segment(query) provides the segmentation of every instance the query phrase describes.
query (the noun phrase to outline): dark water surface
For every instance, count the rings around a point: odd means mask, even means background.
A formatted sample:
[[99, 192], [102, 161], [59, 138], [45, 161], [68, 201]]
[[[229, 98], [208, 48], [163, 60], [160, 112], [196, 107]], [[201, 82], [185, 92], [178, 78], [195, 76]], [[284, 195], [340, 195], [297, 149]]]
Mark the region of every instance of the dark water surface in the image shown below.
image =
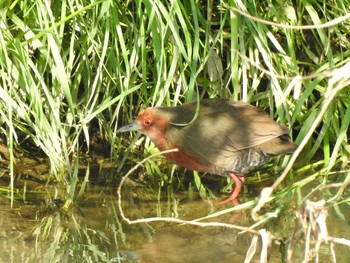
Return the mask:
[[[181, 262], [187, 263], [244, 262], [254, 235], [223, 227], [208, 226], [204, 227], [168, 222], [153, 222], [134, 224], [129, 224], [124, 221], [119, 213], [116, 184], [88, 183], [81, 188], [76, 189], [76, 196], [70, 208], [66, 210], [62, 209], [62, 201], [66, 190], [48, 186], [45, 190], [37, 194], [31, 193], [26, 195], [26, 201], [17, 201], [11, 210], [7, 199], [0, 199], [0, 262], [133, 262], [164, 263]], [[234, 206], [232, 204], [218, 205], [211, 201], [203, 201], [196, 191], [173, 190], [170, 186], [161, 186], [157, 189], [127, 180], [122, 189], [122, 206], [125, 216], [131, 220], [144, 219], [152, 217], [173, 217], [185, 220], [194, 220]], [[272, 219], [256, 228], [258, 230], [264, 228], [279, 237], [286, 238], [290, 237], [296, 225], [295, 212], [299, 205], [300, 193], [296, 192], [274, 202], [280, 202], [282, 209], [277, 218]], [[349, 225], [350, 213], [348, 202], [328, 209], [327, 227], [329, 236], [350, 239], [350, 229]], [[201, 222], [217, 222], [249, 227], [255, 223], [251, 217], [251, 207], [244, 210], [227, 212], [222, 215]], [[282, 262], [287, 249], [278, 241], [272, 241], [268, 262]], [[336, 262], [349, 262], [350, 250], [346, 245], [334, 244]], [[302, 262], [305, 245], [300, 239], [293, 247], [292, 262]], [[330, 245], [322, 243], [318, 262], [332, 262]], [[250, 190], [247, 185], [240, 203], [254, 200], [258, 193]], [[260, 262], [261, 239], [259, 236], [254, 257], [250, 262]], [[274, 212], [272, 206], [267, 205], [266, 209]]]

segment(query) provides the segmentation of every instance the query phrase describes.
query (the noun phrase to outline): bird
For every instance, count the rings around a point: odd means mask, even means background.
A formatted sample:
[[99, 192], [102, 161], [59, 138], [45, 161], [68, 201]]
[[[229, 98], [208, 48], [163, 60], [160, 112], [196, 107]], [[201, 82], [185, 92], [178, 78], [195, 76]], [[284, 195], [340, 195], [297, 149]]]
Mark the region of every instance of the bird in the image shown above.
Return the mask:
[[176, 151], [163, 154], [169, 161], [179, 166], [195, 171], [230, 177], [235, 184], [230, 196], [218, 204], [224, 204], [231, 201], [235, 204], [245, 181], [245, 175], [250, 171], [266, 163], [271, 156], [292, 154], [297, 146], [290, 138], [287, 128], [277, 123], [263, 110], [248, 103], [228, 99], [212, 98], [183, 104], [179, 106], [169, 107], [150, 107], [140, 112], [134, 121], [118, 129], [117, 133], [136, 131], [149, 137], [156, 147], [161, 151], [177, 149]]

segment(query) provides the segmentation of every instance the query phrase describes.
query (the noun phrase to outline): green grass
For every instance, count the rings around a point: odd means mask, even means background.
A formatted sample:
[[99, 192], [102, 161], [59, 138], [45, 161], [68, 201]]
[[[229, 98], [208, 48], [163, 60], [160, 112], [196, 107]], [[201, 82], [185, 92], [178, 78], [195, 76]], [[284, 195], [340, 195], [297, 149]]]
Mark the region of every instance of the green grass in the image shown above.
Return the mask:
[[[229, 97], [248, 101], [268, 110], [279, 122], [292, 128], [299, 144], [312, 124], [317, 111], [324, 100], [332, 70], [343, 66], [348, 61], [349, 45], [346, 34], [349, 24], [348, 19], [329, 28], [316, 26], [346, 14], [340, 6], [347, 7], [341, 0], [337, 6], [312, 4], [306, 1], [295, 6], [288, 2], [282, 6], [274, 5], [270, 2], [249, 5], [239, 2], [230, 4], [242, 12], [238, 13], [224, 5], [209, 1], [205, 6], [191, 1], [185, 4], [175, 0], [170, 6], [162, 2], [142, 1], [124, 3], [104, 1], [97, 1], [93, 3], [64, 2], [50, 6], [38, 0], [33, 6], [25, 2], [3, 5], [1, 33], [1, 70], [2, 74], [1, 99], [2, 132], [8, 139], [9, 145], [22, 146], [25, 141], [42, 150], [50, 159], [53, 173], [60, 180], [65, 178], [57, 176], [70, 166], [70, 157], [80, 151], [79, 136], [83, 137], [83, 144], [89, 144], [89, 122], [96, 117], [102, 133], [107, 133], [110, 142], [115, 142], [115, 131], [119, 123], [127, 123], [141, 108], [153, 105], [174, 105], [195, 99], [197, 92], [204, 97]], [[308, 154], [303, 160], [308, 163], [317, 152], [324, 154], [331, 165], [339, 154], [348, 154], [346, 130], [349, 124], [348, 89], [344, 88], [337, 93], [329, 104], [317, 131], [306, 145]], [[315, 29], [303, 29], [302, 24], [314, 25]], [[260, 19], [256, 20], [242, 13], [246, 12]], [[291, 81], [297, 77], [301, 78], [291, 86]]]
[[[43, 156], [49, 160], [51, 171], [46, 179], [67, 184], [66, 210], [74, 199], [77, 180], [77, 162], [82, 149], [88, 148], [95, 129], [111, 144], [109, 155], [117, 166], [127, 150], [135, 163], [156, 150], [150, 141], [142, 137], [134, 142], [138, 147], [129, 148], [125, 140], [129, 135], [115, 134], [118, 127], [131, 121], [140, 110], [148, 106], [177, 105], [201, 97], [223, 97], [247, 101], [269, 112], [272, 117], [290, 129], [291, 136], [302, 149], [294, 159], [293, 187], [302, 187], [317, 176], [326, 179], [330, 173], [349, 169], [350, 79], [349, 73], [350, 43], [349, 37], [350, 25], [350, 2], [341, 0], [333, 2], [307, 1], [277, 3], [273, 1], [154, 1], [150, 0], [130, 1], [80, 1], [72, 0], [55, 2], [39, 1], [9, 1], [3, 0], [0, 9], [0, 133], [10, 152], [9, 168], [10, 180], [5, 192], [13, 202], [15, 191], [15, 168], [21, 154], [34, 157]], [[172, 178], [173, 170], [167, 169], [164, 162], [151, 160], [145, 163], [144, 168], [148, 174], [158, 174], [163, 183]], [[287, 164], [288, 158], [274, 161], [277, 170], [282, 170]], [[204, 197], [205, 192], [197, 174], [194, 183]], [[304, 171], [314, 165], [321, 173]], [[347, 177], [340, 177], [339, 182], [346, 182]], [[276, 192], [284, 195], [288, 188]]]
[[[120, 135], [116, 136], [116, 130], [120, 125], [129, 121], [143, 108], [153, 105], [175, 105], [201, 97], [228, 97], [249, 102], [267, 110], [274, 118], [291, 129], [291, 133], [298, 144], [302, 143], [309, 131], [310, 135], [297, 162], [298, 167], [323, 158], [330, 172], [337, 160], [343, 160], [343, 166], [350, 151], [348, 144], [348, 128], [350, 120], [348, 77], [346, 71], [333, 71], [344, 66], [349, 60], [349, 43], [348, 39], [349, 19], [343, 18], [328, 27], [321, 25], [346, 15], [347, 1], [340, 1], [335, 5], [304, 1], [296, 6], [289, 2], [279, 6], [269, 2], [247, 4], [242, 2], [215, 3], [211, 1], [204, 3], [174, 1], [170, 4], [159, 1], [114, 2], [106, 1], [87, 2], [65, 1], [48, 6], [47, 2], [39, 1], [32, 5], [25, 2], [5, 2], [2, 10], [0, 68], [2, 74], [0, 90], [0, 111], [2, 122], [1, 132], [5, 137], [11, 153], [16, 149], [25, 152], [37, 148], [50, 160], [52, 176], [55, 180], [65, 181], [72, 168], [72, 157], [78, 155], [82, 146], [88, 146], [92, 136], [90, 122], [97, 119], [98, 129], [111, 143], [111, 158], [123, 154]], [[345, 83], [335, 82], [333, 86], [328, 85], [335, 72], [344, 77]], [[11, 168], [15, 160], [12, 154]]]

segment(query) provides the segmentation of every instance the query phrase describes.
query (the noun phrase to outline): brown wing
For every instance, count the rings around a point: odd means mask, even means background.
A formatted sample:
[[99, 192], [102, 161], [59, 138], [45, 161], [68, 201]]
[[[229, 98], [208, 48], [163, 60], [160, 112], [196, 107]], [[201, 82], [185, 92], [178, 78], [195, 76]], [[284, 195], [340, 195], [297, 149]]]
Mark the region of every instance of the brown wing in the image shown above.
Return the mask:
[[244, 150], [262, 145], [282, 135], [286, 134], [287, 130], [282, 126], [276, 123], [263, 111], [255, 107], [248, 104], [237, 102], [233, 102], [226, 100], [206, 100], [201, 102], [201, 109], [198, 118], [192, 123], [184, 127], [172, 125], [169, 126], [166, 135], [166, 142], [179, 148], [187, 154], [201, 160], [209, 165], [221, 165], [225, 160], [230, 161], [235, 158]]

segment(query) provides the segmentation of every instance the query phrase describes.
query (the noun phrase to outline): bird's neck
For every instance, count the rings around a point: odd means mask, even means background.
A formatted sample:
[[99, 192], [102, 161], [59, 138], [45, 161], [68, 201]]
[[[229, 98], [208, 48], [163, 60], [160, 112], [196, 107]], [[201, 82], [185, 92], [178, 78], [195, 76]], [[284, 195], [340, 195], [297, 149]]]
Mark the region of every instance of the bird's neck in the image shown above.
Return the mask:
[[146, 134], [152, 141], [160, 151], [163, 151], [171, 149], [168, 145], [165, 134], [166, 134], [166, 123], [162, 124], [164, 125], [160, 125], [155, 129], [154, 129], [150, 132], [147, 133], [149, 134]]
[[158, 136], [157, 140], [152, 140], [153, 142], [160, 151], [163, 151], [171, 149], [172, 148], [169, 148], [164, 137], [160, 138]]

